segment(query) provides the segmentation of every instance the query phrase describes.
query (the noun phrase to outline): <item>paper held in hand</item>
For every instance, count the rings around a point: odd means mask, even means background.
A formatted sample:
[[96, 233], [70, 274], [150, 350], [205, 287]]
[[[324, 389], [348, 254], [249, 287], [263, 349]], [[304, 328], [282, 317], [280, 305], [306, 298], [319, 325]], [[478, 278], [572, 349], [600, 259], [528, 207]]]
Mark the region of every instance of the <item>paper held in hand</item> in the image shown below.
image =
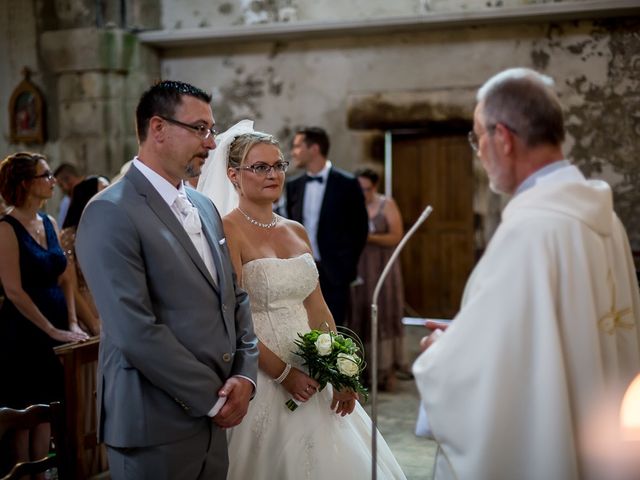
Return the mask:
[[452, 323], [450, 319], [431, 318], [413, 317], [402, 317], [402, 325], [413, 326], [420, 326], [424, 327], [427, 321], [431, 321], [439, 323], [448, 324]]

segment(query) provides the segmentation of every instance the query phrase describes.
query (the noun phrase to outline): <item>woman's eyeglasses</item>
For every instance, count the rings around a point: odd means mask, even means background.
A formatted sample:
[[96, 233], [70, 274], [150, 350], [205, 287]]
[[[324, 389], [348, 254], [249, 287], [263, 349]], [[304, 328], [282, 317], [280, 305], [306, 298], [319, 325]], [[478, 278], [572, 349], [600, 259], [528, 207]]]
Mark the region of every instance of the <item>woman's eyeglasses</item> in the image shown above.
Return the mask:
[[38, 179], [42, 178], [47, 180], [50, 181], [54, 179], [55, 178], [52, 172], [48, 170], [43, 173], [38, 175], [35, 175], [30, 178], [34, 179]]
[[265, 163], [259, 162], [250, 166], [242, 167], [237, 167], [236, 170], [243, 170], [250, 171], [255, 174], [261, 176], [266, 176], [273, 170], [274, 173], [285, 173], [289, 166], [289, 162], [278, 162], [272, 165], [267, 164]]

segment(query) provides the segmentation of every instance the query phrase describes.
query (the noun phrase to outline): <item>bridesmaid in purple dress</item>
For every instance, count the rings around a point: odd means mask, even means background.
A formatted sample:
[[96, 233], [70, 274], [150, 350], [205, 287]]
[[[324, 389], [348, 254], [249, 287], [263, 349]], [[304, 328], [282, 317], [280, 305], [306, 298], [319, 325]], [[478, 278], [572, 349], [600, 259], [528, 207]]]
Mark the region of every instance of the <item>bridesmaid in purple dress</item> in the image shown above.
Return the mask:
[[[365, 344], [365, 351], [370, 352], [371, 330], [370, 332], [371, 302], [376, 283], [395, 247], [401, 240], [403, 233], [402, 217], [394, 200], [377, 193], [379, 175], [371, 169], [361, 169], [354, 172], [363, 190], [369, 218], [369, 234], [365, 248], [359, 260], [358, 274], [362, 282], [352, 288], [352, 309], [348, 327], [355, 331]], [[379, 325], [378, 340], [378, 378], [380, 389], [388, 391], [395, 390], [397, 374], [406, 375], [408, 368], [403, 346], [403, 330], [401, 322], [404, 306], [404, 295], [402, 275], [399, 261], [395, 263], [381, 289], [378, 301], [378, 319]]]

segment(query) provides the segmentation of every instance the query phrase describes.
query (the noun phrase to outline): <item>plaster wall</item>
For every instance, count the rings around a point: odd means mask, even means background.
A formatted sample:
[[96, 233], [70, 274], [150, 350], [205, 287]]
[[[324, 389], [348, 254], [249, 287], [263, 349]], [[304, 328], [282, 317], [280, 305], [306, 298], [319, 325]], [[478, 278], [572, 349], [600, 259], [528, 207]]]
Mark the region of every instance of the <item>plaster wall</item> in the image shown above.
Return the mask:
[[[0, 111], [6, 112], [11, 91], [19, 82], [23, 65], [33, 69], [32, 79], [44, 92], [48, 108], [48, 142], [43, 145], [10, 145], [8, 115], [0, 115], [0, 151], [3, 156], [22, 147], [45, 152], [56, 166], [64, 157], [83, 158], [87, 148], [100, 150], [100, 160], [88, 154], [90, 166], [112, 169], [135, 149], [131, 115], [139, 92], [158, 76], [186, 80], [214, 91], [214, 113], [222, 129], [245, 117], [257, 119], [257, 127], [276, 134], [287, 145], [297, 124], [318, 124], [327, 128], [333, 140], [331, 157], [338, 166], [349, 169], [372, 159], [370, 138], [378, 132], [348, 130], [347, 123], [350, 100], [377, 94], [442, 98], [443, 103], [458, 91], [473, 91], [488, 77], [501, 69], [518, 65], [533, 67], [555, 77], [566, 112], [568, 136], [566, 154], [583, 168], [589, 176], [605, 178], [614, 186], [616, 207], [629, 230], [634, 248], [640, 251], [640, 175], [636, 159], [640, 144], [640, 19], [634, 18], [612, 20], [454, 28], [426, 32], [274, 42], [227, 43], [154, 52], [128, 43], [126, 29], [224, 27], [284, 21], [283, 8], [289, 21], [315, 22], [425, 15], [449, 11], [471, 11], [526, 6], [535, 3], [579, 3], [583, 0], [364, 0], [346, 2], [307, 0], [140, 0], [127, 2], [127, 23], [118, 35], [125, 39], [120, 58], [129, 59], [128, 68], [103, 62], [108, 67], [84, 65], [84, 60], [101, 56], [81, 55], [73, 65], [62, 65], [64, 58], [76, 58], [84, 45], [68, 40], [90, 28], [94, 37], [110, 37], [98, 23], [103, 20], [107, 32], [120, 17], [105, 1], [100, 16], [95, 12], [95, 0], [5, 0], [0, 3], [0, 47], [5, 54], [0, 59]], [[97, 116], [90, 112], [94, 106], [102, 112]], [[156, 55], [162, 58], [159, 68]]]
[[392, 17], [423, 15], [444, 12], [487, 10], [508, 7], [516, 7], [547, 3], [578, 3], [585, 0], [397, 0], [393, 1], [383, 0], [351, 0], [347, 2], [336, 0], [191, 0], [180, 2], [173, 0], [162, 0], [162, 13], [161, 22], [164, 29], [183, 29], [294, 21], [331, 21], [369, 19], [380, 19]]
[[640, 249], [640, 182], [636, 152], [640, 150], [640, 40], [638, 19], [616, 19], [611, 20], [464, 28], [418, 33], [301, 41], [207, 46], [168, 50], [163, 54], [162, 77], [188, 81], [214, 91], [214, 114], [222, 129], [242, 118], [256, 118], [258, 128], [275, 134], [287, 145], [297, 124], [318, 124], [327, 128], [333, 143], [330, 157], [339, 166], [349, 169], [370, 160], [363, 137], [366, 133], [348, 130], [346, 126], [348, 99], [369, 93], [410, 92], [446, 92], [456, 89], [475, 89], [498, 70], [514, 66], [533, 67], [554, 77], [566, 113], [568, 134], [565, 149], [568, 157], [582, 167], [589, 176], [602, 178], [613, 184], [617, 210], [630, 231], [634, 249]]
[[[3, 53], [0, 57], [0, 154], [4, 157], [9, 152], [18, 147], [26, 147], [22, 145], [10, 145], [10, 130], [8, 114], [9, 102], [13, 90], [23, 79], [22, 71], [23, 67], [28, 67], [32, 72], [31, 81], [42, 90], [46, 90], [46, 78], [41, 68], [38, 55], [36, 13], [33, 1], [5, 0], [0, 3], [0, 49]], [[49, 145], [48, 149], [54, 149], [55, 145]]]

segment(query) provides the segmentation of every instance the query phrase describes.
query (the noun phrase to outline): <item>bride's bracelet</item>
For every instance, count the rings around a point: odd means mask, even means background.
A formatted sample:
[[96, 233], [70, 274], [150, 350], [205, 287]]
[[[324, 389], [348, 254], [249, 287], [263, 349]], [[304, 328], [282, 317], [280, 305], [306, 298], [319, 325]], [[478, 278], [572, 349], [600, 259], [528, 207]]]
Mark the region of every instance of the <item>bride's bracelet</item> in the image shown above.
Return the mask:
[[281, 384], [286, 378], [290, 372], [292, 367], [290, 363], [287, 363], [284, 369], [280, 375], [276, 378], [274, 380], [276, 383]]

